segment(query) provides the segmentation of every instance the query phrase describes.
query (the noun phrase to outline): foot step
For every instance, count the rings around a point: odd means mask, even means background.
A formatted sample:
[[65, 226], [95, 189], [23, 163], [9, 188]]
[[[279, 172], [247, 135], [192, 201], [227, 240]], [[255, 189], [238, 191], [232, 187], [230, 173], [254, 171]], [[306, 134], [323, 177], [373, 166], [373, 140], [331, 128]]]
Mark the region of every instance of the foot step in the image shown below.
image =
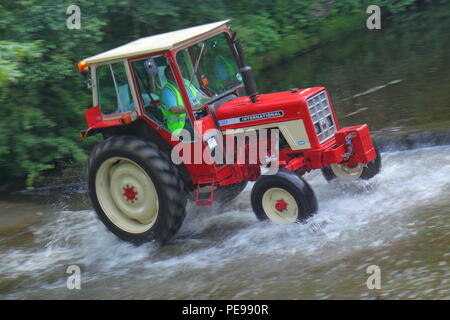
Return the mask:
[[197, 184], [196, 193], [196, 204], [199, 205], [210, 205], [213, 203], [214, 197], [214, 183], [212, 182], [208, 182], [206, 183], [201, 183]]

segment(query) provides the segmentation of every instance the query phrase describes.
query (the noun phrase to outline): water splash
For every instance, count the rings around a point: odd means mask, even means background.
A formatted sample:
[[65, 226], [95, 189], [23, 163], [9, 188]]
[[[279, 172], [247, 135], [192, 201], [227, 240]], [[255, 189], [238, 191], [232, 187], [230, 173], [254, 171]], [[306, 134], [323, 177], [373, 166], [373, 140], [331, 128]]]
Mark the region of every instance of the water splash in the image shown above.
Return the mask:
[[[53, 278], [51, 274], [62, 273], [68, 265], [77, 264], [83, 266], [83, 285], [116, 279], [125, 278], [138, 283], [149, 281], [158, 287], [177, 280], [187, 283], [182, 274], [193, 276], [217, 274], [218, 281], [226, 283], [235, 277], [250, 276], [248, 267], [258, 274], [270, 274], [282, 265], [286, 268], [291, 265], [301, 269], [303, 273], [314, 266], [326, 265], [353, 255], [360, 251], [384, 248], [403, 240], [415, 232], [411, 225], [416, 223], [416, 214], [437, 203], [448, 203], [448, 192], [450, 185], [450, 146], [384, 153], [382, 172], [372, 180], [347, 183], [336, 181], [328, 184], [317, 170], [305, 176], [315, 191], [319, 202], [319, 212], [305, 223], [281, 226], [257, 221], [250, 207], [251, 183], [231, 206], [219, 213], [208, 207], [200, 208], [190, 205], [185, 222], [171, 244], [161, 247], [152, 243], [136, 247], [117, 239], [98, 221], [93, 211], [58, 211], [48, 215], [43, 225], [32, 227], [33, 245], [22, 248], [12, 248], [0, 252], [0, 274], [3, 279], [43, 276], [45, 280], [27, 285], [15, 296], [46, 289], [64, 288], [64, 277]], [[182, 289], [172, 291], [172, 296], [183, 297], [190, 296]], [[195, 290], [208, 287], [212, 284], [198, 281]], [[233, 297], [246, 296], [244, 288], [239, 288]], [[118, 287], [127, 287], [127, 282], [119, 282]]]

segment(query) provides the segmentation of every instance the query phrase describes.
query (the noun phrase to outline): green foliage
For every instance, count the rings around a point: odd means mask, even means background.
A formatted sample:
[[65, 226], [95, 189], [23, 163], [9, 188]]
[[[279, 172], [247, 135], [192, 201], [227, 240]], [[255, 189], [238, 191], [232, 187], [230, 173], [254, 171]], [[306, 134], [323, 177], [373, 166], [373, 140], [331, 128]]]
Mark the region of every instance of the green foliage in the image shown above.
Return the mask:
[[[79, 139], [78, 132], [85, 127], [83, 112], [92, 99], [76, 69], [76, 63], [84, 57], [90, 56], [140, 37], [224, 19], [232, 19], [232, 26], [242, 40], [249, 61], [255, 69], [259, 69], [322, 42], [337, 39], [352, 30], [365, 25], [366, 14], [365, 9], [371, 1], [349, 0], [332, 1], [324, 0], [195, 0], [133, 0], [92, 0], [67, 1], [51, 0], [2, 0], [0, 7], [0, 182], [26, 176], [29, 187], [42, 171], [53, 168], [58, 161], [65, 160], [83, 161], [88, 143]], [[428, 0], [381, 0], [377, 3], [382, 6], [385, 14], [394, 14], [414, 8], [422, 3], [440, 2]], [[66, 26], [66, 8], [74, 3], [81, 8], [81, 30], [68, 30]]]
[[6, 39], [0, 43], [0, 181], [26, 176], [29, 187], [41, 171], [53, 168], [57, 160], [68, 159], [81, 160], [86, 158], [78, 138], [78, 132], [84, 126], [82, 115], [84, 107], [89, 105], [90, 97], [88, 92], [84, 89], [76, 70], [76, 62], [84, 53], [83, 47], [100, 50], [96, 43], [101, 40], [100, 34], [101, 20], [93, 20], [91, 24], [86, 23], [85, 32], [72, 32], [69, 38], [66, 26], [65, 4], [55, 5], [53, 1], [40, 1], [38, 6], [29, 1], [7, 1], [2, 4], [0, 19], [9, 24], [0, 24], [0, 39]]

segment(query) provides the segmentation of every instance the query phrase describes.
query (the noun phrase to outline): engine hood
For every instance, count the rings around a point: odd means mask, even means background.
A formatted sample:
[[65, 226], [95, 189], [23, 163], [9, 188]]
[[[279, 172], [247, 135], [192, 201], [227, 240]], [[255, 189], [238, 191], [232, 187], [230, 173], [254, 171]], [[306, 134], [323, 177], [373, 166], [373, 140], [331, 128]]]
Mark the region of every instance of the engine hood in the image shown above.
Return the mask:
[[258, 102], [252, 103], [248, 97], [239, 97], [227, 102], [216, 108], [215, 113], [220, 129], [233, 129], [245, 127], [262, 125], [270, 123], [286, 121], [309, 117], [308, 110], [306, 106], [306, 100], [321, 91], [326, 90], [324, 87], [315, 87], [313, 88], [303, 89], [258, 95]]

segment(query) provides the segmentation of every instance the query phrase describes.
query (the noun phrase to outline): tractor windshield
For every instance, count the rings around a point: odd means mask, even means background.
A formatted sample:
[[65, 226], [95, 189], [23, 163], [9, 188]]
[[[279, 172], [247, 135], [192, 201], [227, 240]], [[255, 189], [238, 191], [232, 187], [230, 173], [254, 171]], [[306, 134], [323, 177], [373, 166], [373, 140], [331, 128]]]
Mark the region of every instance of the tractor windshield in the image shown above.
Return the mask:
[[210, 100], [235, 90], [243, 85], [242, 78], [239, 72], [228, 42], [226, 33], [222, 33], [199, 43], [193, 45], [178, 52], [176, 56], [177, 62], [184, 80], [186, 86], [193, 87], [200, 90], [207, 97], [200, 104], [206, 103]]

